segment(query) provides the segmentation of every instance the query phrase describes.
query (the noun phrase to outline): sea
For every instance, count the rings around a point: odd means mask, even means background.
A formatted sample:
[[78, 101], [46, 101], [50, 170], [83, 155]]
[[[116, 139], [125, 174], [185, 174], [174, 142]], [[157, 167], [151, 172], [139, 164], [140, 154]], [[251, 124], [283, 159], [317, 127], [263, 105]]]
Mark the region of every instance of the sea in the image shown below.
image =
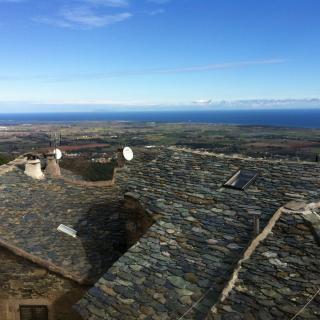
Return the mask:
[[28, 124], [46, 122], [71, 122], [94, 121], [117, 121], [140, 122], [173, 123], [198, 123], [227, 124], [261, 126], [284, 127], [320, 128], [320, 108], [316, 109], [290, 109], [248, 110], [227, 110], [193, 111], [174, 111], [120, 112], [87, 112], [41, 113], [30, 113], [0, 114], [0, 125], [20, 124]]

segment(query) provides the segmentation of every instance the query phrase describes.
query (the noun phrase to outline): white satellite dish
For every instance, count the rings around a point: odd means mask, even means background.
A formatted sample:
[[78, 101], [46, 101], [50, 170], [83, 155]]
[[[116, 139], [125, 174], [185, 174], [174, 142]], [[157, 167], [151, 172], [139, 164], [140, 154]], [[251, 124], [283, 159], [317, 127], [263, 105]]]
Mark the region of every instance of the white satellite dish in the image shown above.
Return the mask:
[[62, 153], [60, 149], [55, 149], [53, 153], [55, 154], [55, 158], [58, 160], [60, 160], [62, 157]]
[[131, 148], [129, 147], [125, 147], [123, 150], [123, 155], [125, 159], [125, 160], [130, 161], [133, 159], [133, 152]]

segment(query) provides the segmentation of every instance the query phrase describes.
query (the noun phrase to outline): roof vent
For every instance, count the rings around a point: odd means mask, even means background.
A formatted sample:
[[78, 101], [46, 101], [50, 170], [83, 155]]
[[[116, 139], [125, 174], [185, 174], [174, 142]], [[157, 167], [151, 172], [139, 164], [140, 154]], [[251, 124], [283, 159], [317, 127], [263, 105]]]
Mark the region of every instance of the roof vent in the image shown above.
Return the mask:
[[62, 232], [72, 237], [76, 238], [77, 236], [77, 231], [69, 227], [62, 224], [60, 224], [58, 228], [57, 229], [57, 230]]
[[133, 152], [131, 148], [129, 147], [125, 147], [123, 148], [119, 148], [117, 151], [117, 166], [120, 168], [124, 167], [126, 161], [131, 161], [133, 158]]

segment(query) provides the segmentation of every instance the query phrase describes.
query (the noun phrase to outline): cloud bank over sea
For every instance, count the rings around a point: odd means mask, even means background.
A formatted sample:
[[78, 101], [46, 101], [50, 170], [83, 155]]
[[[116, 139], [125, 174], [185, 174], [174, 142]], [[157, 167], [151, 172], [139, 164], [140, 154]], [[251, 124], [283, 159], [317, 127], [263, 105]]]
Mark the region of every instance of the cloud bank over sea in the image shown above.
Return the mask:
[[237, 100], [228, 100], [216, 101], [211, 99], [205, 100], [186, 101], [177, 103], [163, 102], [165, 103], [156, 103], [140, 101], [129, 102], [119, 101], [88, 100], [84, 101], [6, 101], [0, 101], [0, 113], [22, 113], [65, 112], [138, 112], [155, 111], [159, 112], [168, 111], [191, 111], [230, 110], [238, 110], [291, 109], [320, 109], [320, 98], [313, 98], [311, 99], [259, 99]]

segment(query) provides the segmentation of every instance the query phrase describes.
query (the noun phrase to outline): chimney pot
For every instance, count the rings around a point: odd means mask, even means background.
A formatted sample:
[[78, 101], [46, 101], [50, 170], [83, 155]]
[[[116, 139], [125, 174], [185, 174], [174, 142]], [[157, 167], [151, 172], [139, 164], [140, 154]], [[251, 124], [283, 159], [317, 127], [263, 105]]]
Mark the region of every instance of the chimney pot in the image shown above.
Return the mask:
[[61, 176], [61, 172], [60, 167], [56, 159], [55, 154], [51, 153], [46, 155], [47, 161], [46, 172], [49, 176], [53, 177], [57, 177]]
[[42, 171], [41, 170], [41, 163], [40, 159], [31, 159], [29, 158], [26, 163], [24, 173], [34, 179], [43, 179], [44, 177], [44, 175]]

